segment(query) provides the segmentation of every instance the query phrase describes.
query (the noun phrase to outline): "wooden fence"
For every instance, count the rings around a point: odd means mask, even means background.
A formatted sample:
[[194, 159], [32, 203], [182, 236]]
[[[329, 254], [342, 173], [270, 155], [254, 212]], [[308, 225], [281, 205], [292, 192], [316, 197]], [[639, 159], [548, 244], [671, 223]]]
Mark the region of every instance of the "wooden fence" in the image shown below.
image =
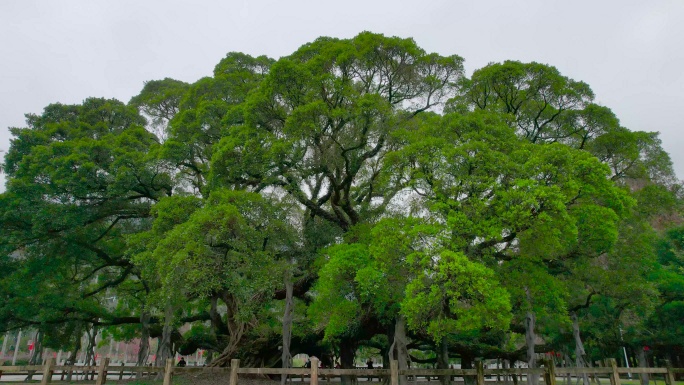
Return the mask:
[[171, 385], [174, 374], [198, 372], [205, 373], [230, 372], [229, 385], [238, 385], [239, 375], [276, 375], [287, 374], [301, 379], [308, 378], [309, 385], [319, 385], [319, 380], [342, 376], [385, 378], [389, 377], [391, 385], [398, 385], [400, 375], [415, 378], [420, 376], [429, 377], [441, 376], [462, 377], [474, 377], [476, 385], [485, 385], [485, 378], [491, 376], [543, 376], [545, 385], [556, 385], [556, 377], [569, 375], [580, 376], [586, 374], [594, 376], [605, 375], [610, 379], [610, 385], [621, 385], [620, 374], [658, 374], [663, 375], [666, 385], [675, 385], [675, 374], [684, 372], [684, 368], [647, 368], [643, 367], [623, 368], [618, 367], [614, 359], [607, 360], [607, 366], [586, 368], [556, 368], [552, 360], [545, 360], [542, 368], [531, 368], [485, 369], [482, 361], [477, 362], [476, 369], [406, 369], [398, 370], [398, 361], [391, 361], [389, 369], [326, 369], [318, 367], [318, 359], [311, 357], [311, 368], [242, 368], [238, 359], [231, 360], [231, 366], [227, 368], [199, 367], [174, 367], [174, 359], [168, 359], [164, 367], [150, 366], [138, 367], [110, 366], [108, 358], [103, 359], [99, 366], [56, 366], [54, 358], [50, 358], [41, 366], [0, 366], [0, 382], [3, 375], [38, 373], [42, 375], [41, 385], [46, 385], [58, 380], [55, 375], [61, 375], [62, 380], [68, 375], [81, 375], [87, 378], [94, 378], [96, 385], [104, 385], [108, 376], [117, 375], [120, 381], [124, 375], [143, 377], [156, 376], [163, 373], [163, 385]]

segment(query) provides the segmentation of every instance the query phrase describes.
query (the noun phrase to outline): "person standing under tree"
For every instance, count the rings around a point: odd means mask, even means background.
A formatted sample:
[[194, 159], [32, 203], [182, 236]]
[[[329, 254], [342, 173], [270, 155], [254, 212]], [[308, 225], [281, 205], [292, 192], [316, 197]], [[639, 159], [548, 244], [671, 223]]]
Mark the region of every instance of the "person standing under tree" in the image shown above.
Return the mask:
[[[374, 364], [371, 358], [370, 357], [366, 363], [368, 369], [374, 369]], [[373, 380], [373, 376], [369, 374], [368, 381], [372, 381]]]

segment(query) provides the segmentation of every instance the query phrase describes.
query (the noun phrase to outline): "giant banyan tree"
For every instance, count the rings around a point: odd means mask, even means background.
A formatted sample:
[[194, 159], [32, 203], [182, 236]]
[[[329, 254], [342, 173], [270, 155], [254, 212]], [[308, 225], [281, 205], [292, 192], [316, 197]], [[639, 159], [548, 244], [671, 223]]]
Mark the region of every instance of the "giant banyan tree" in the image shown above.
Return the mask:
[[684, 336], [678, 324], [684, 315], [684, 248], [681, 187], [655, 132], [630, 131], [607, 107], [597, 104], [589, 84], [566, 77], [550, 65], [509, 61], [489, 64], [466, 77], [461, 57], [426, 52], [412, 40], [364, 32], [351, 39], [320, 38], [277, 60], [232, 52], [216, 65], [213, 75], [190, 84], [167, 78], [149, 81], [129, 102], [92, 97], [77, 105], [51, 104], [40, 114], [27, 114], [26, 127], [12, 128], [13, 140], [3, 162], [8, 187], [0, 197], [0, 332], [28, 327], [40, 332], [42, 347], [75, 352], [83, 348], [80, 337], [101, 331], [118, 340], [140, 339], [139, 365], [147, 362], [150, 338], [158, 338], [157, 361], [202, 349], [212, 352], [211, 365], [227, 365], [232, 358], [240, 358], [245, 366], [291, 366], [294, 354], [316, 355], [327, 366], [353, 367], [359, 352], [399, 360], [400, 369], [412, 363], [432, 363], [442, 369], [457, 361], [466, 369], [480, 358], [536, 363], [537, 352], [564, 352], [564, 360], [578, 366], [628, 350], [630, 356], [643, 359], [645, 345], [651, 354], [684, 367]]

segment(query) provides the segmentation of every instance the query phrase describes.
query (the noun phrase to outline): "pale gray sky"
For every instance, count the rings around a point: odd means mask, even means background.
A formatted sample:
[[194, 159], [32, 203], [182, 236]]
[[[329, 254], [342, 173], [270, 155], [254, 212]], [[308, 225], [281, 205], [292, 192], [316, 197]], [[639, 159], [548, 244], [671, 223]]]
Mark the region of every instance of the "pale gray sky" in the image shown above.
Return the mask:
[[368, 0], [320, 1], [239, 1], [99, 0], [62, 1], [2, 0], [0, 4], [0, 149], [7, 151], [10, 139], [7, 127], [24, 125], [24, 113], [40, 113], [49, 102], [79, 103], [88, 97], [112, 97], [126, 102], [140, 91], [144, 81], [169, 77], [191, 82], [211, 74], [213, 67], [228, 51], [239, 51], [255, 55], [265, 54], [277, 58], [320, 36], [351, 37], [364, 30], [404, 37], [413, 37], [422, 48], [445, 55], [456, 54], [464, 57], [468, 74], [492, 61], [514, 60], [542, 62], [556, 66], [564, 75], [590, 83], [599, 103], [611, 108], [625, 126], [633, 130], [659, 131], [665, 149], [671, 154], [679, 178], [684, 177], [684, 22], [684, 0], [678, 0], [582, 0], [564, 1], [542, 0], [518, 1], [503, 0], [413, 1]]

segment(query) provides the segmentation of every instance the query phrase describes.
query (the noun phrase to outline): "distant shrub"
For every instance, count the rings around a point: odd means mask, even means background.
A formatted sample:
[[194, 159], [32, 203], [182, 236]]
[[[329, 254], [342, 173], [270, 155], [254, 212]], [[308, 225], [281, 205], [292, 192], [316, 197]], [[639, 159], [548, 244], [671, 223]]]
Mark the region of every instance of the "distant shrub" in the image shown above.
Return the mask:
[[[18, 366], [24, 366], [28, 365], [28, 359], [17, 359], [15, 365]], [[11, 360], [7, 360], [3, 361], [0, 361], [0, 366], [12, 366], [12, 364]]]

